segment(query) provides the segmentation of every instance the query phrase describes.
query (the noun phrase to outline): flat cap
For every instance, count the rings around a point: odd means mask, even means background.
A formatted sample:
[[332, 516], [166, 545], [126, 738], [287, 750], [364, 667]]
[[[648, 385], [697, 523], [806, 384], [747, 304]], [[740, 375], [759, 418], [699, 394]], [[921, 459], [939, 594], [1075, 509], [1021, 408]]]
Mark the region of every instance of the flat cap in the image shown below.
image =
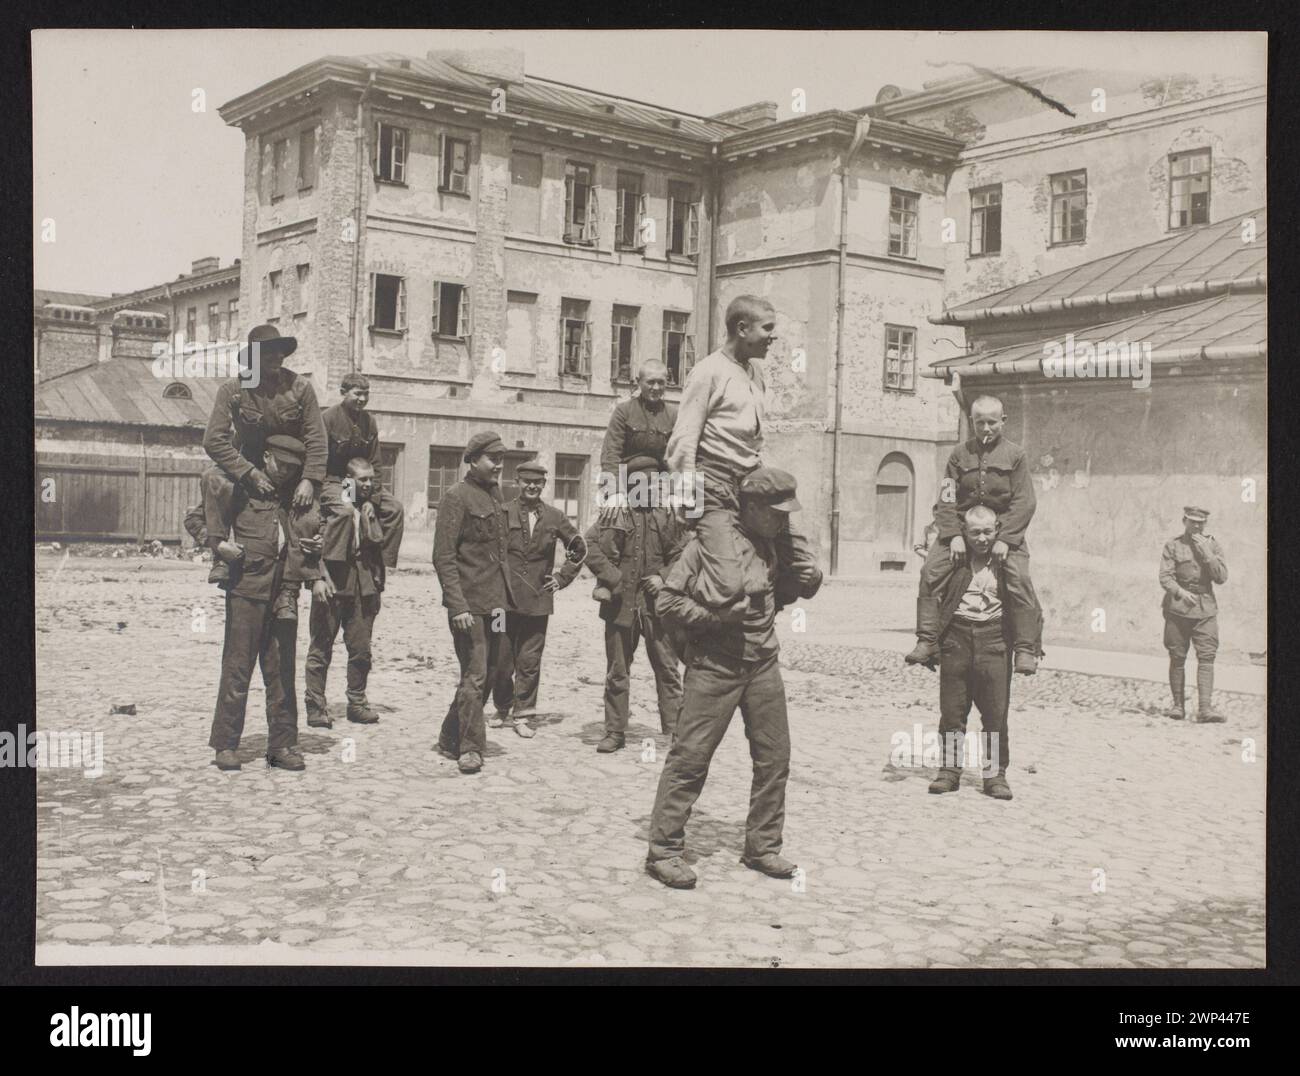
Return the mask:
[[548, 474], [548, 468], [538, 460], [534, 459], [519, 463], [516, 468], [516, 476], [531, 475], [543, 478], [546, 478]]
[[471, 462], [479, 456], [487, 452], [506, 452], [506, 447], [495, 431], [479, 431], [472, 435], [466, 447], [463, 459], [466, 463]]
[[1183, 510], [1185, 518], [1203, 522], [1207, 521], [1209, 516], [1208, 510], [1194, 506], [1185, 506]]
[[770, 467], [759, 467], [744, 478], [740, 485], [739, 492], [741, 496], [765, 500], [772, 509], [788, 512], [800, 510], [801, 506], [795, 496], [797, 488], [796, 479], [786, 471]]
[[289, 435], [281, 434], [275, 434], [266, 438], [265, 446], [277, 459], [285, 462], [303, 464], [306, 454], [306, 446], [302, 441]]

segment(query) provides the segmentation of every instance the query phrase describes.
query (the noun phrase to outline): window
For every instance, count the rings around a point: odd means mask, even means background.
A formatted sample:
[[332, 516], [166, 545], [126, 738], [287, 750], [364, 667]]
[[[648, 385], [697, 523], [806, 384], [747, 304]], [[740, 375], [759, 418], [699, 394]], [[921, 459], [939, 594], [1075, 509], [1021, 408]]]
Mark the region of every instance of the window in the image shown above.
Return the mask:
[[542, 158], [539, 154], [523, 152], [513, 152], [511, 156], [511, 186], [508, 197], [509, 207], [509, 229], [515, 233], [537, 234], [540, 229]]
[[403, 449], [401, 444], [380, 443], [380, 462], [377, 468], [377, 475], [381, 488], [397, 497], [395, 481], [398, 463]]
[[405, 184], [405, 172], [407, 137], [407, 130], [379, 121], [376, 125], [375, 160], [375, 176], [377, 180], [398, 184]]
[[463, 194], [469, 194], [469, 158], [470, 142], [464, 139], [441, 136], [441, 177], [440, 190]]
[[432, 332], [434, 336], [465, 338], [471, 334], [469, 287], [456, 283], [434, 282], [433, 289]]
[[888, 253], [897, 257], [917, 258], [917, 240], [919, 209], [919, 195], [901, 190], [890, 189], [889, 242]]
[[285, 191], [285, 171], [288, 152], [288, 139], [279, 139], [273, 142], [272, 151], [271, 196], [272, 203], [284, 197]]
[[183, 399], [187, 400], [192, 399], [192, 393], [190, 388], [184, 384], [179, 382], [174, 382], [165, 387], [162, 397], [170, 399]]
[[213, 302], [208, 304], [207, 311], [207, 319], [208, 339], [210, 343], [219, 340], [221, 336], [220, 329], [220, 324], [219, 303]]
[[663, 316], [663, 326], [661, 358], [668, 370], [668, 385], [677, 386], [683, 384], [686, 377], [695, 361], [694, 338], [689, 332], [689, 313], [666, 311]]
[[1211, 153], [1209, 148], [1170, 154], [1170, 229], [1177, 229], [1209, 222], [1209, 209], [1211, 170]]
[[584, 528], [583, 507], [586, 501], [586, 480], [589, 461], [588, 457], [556, 454], [553, 503], [579, 531]]
[[644, 249], [645, 244], [642, 237], [642, 222], [646, 215], [645, 196], [642, 192], [642, 178], [640, 174], [619, 171], [616, 208], [615, 243], [617, 247], [628, 249]]
[[914, 328], [886, 325], [885, 330], [885, 340], [884, 389], [902, 392], [913, 392], [915, 388], [915, 343], [916, 333]]
[[560, 326], [560, 375], [586, 376], [590, 373], [591, 339], [588, 319], [588, 304], [585, 300], [562, 299]]
[[189, 307], [187, 311], [186, 320], [186, 342], [192, 343], [196, 341], [197, 337], [197, 307]]
[[267, 306], [269, 319], [276, 319], [281, 315], [282, 307], [281, 271], [274, 271], [268, 274], [267, 281], [268, 287]]
[[693, 189], [690, 184], [670, 180], [669, 193], [668, 222], [669, 226], [668, 253], [694, 257], [698, 252], [699, 230], [699, 208]]
[[429, 465], [427, 485], [427, 504], [431, 513], [435, 513], [445, 494], [460, 479], [463, 466], [464, 447], [450, 448], [431, 446], [429, 452]]
[[375, 273], [371, 275], [370, 298], [370, 328], [377, 331], [402, 333], [406, 328], [406, 286], [404, 277]]
[[297, 265], [296, 269], [297, 279], [297, 307], [295, 313], [304, 316], [308, 310], [308, 301], [311, 273], [311, 266], [307, 263]]
[[228, 338], [233, 340], [238, 338], [240, 334], [239, 329], [239, 298], [233, 298], [228, 301], [228, 324], [227, 328]]
[[537, 295], [533, 293], [507, 291], [506, 367], [506, 371], [536, 373], [535, 350], [537, 335]]
[[564, 242], [594, 246], [598, 238], [598, 217], [597, 194], [593, 181], [593, 168], [589, 165], [570, 162], [566, 165], [565, 180], [565, 221], [563, 237]]
[[636, 328], [638, 308], [614, 305], [611, 329], [611, 380], [617, 382], [628, 382], [632, 381], [636, 344]]
[[1050, 179], [1052, 198], [1052, 221], [1051, 244], [1059, 244], [1083, 241], [1086, 235], [1087, 176], [1086, 169], [1052, 175]]
[[314, 186], [316, 179], [316, 129], [312, 127], [300, 130], [298, 147], [299, 151], [297, 186], [300, 191], [309, 189]]
[[973, 256], [999, 254], [1001, 247], [1001, 186], [997, 185], [971, 190], [971, 216], [969, 253]]

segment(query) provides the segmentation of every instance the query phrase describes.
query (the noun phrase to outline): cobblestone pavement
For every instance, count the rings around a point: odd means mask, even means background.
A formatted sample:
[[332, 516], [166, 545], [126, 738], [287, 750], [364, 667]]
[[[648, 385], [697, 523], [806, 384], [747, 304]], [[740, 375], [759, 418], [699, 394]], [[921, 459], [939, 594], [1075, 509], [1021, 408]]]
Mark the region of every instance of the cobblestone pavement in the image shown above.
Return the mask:
[[[202, 567], [131, 560], [64, 564], [42, 556], [37, 565], [38, 716], [43, 730], [103, 732], [103, 775], [50, 766], [38, 774], [38, 962], [226, 961], [877, 967], [1260, 967], [1264, 964], [1265, 726], [1263, 699], [1219, 695], [1227, 724], [1174, 723], [1157, 715], [1166, 695], [1159, 685], [1046, 671], [1013, 685], [1011, 803], [984, 798], [973, 770], [957, 795], [928, 796], [933, 771], [902, 756], [937, 725], [937, 677], [882, 652], [817, 642], [817, 626], [859, 606], [864, 628], [874, 627], [870, 589], [831, 584], [807, 606], [807, 631], [792, 633], [789, 613], [781, 617], [793, 747], [785, 848], [805, 872], [792, 882], [767, 879], [738, 865], [750, 776], [746, 742], [736, 716], [686, 834], [701, 882], [694, 892], [668, 891], [643, 873], [648, 814], [665, 754], [644, 655], [635, 664], [628, 749], [599, 756], [603, 644], [586, 577], [560, 595], [547, 648], [536, 738], [491, 729], [484, 771], [467, 777], [431, 748], [456, 680], [448, 630], [432, 571], [404, 569], [393, 578], [377, 627], [371, 696], [380, 724], [302, 730], [305, 774], [266, 769], [263, 693], [254, 687], [238, 773], [217, 772], [207, 745], [222, 638], [222, 606]], [[342, 715], [342, 643], [330, 681], [331, 706]], [[304, 598], [298, 663], [306, 650]]]

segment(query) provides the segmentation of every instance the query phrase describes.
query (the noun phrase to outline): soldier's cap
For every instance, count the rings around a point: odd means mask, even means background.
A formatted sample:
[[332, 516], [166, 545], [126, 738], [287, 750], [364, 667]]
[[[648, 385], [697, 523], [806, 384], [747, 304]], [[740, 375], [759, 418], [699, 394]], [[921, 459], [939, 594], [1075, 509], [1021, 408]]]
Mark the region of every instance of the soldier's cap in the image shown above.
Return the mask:
[[304, 464], [306, 453], [306, 446], [302, 441], [289, 435], [281, 434], [268, 436], [265, 443], [266, 450], [272, 453], [279, 462], [300, 465]]
[[297, 338], [288, 336], [281, 336], [275, 325], [264, 324], [254, 327], [248, 334], [246, 347], [242, 351], [246, 352], [257, 344], [258, 354], [265, 356], [272, 355], [286, 357], [294, 352], [297, 346]]
[[759, 467], [744, 478], [739, 487], [740, 496], [767, 501], [768, 507], [781, 511], [790, 512], [800, 510], [801, 506], [795, 496], [797, 485], [796, 479], [787, 472], [773, 467]]
[[1209, 514], [1208, 510], [1194, 506], [1185, 506], [1183, 510], [1184, 517], [1196, 521], [1204, 522], [1208, 520]]
[[517, 465], [516, 470], [516, 475], [520, 476], [531, 475], [545, 479], [548, 474], [548, 470], [545, 465], [536, 460], [529, 460]]
[[495, 452], [505, 453], [506, 447], [495, 431], [479, 431], [471, 436], [465, 450], [463, 458], [464, 462], [468, 463], [472, 462], [484, 453]]

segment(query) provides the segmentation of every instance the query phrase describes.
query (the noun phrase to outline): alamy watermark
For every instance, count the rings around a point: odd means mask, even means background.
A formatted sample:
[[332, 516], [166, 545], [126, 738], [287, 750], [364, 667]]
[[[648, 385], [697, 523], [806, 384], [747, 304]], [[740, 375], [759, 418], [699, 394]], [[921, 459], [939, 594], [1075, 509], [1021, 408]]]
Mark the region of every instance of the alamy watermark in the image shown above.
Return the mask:
[[103, 774], [103, 732], [27, 730], [26, 725], [18, 724], [16, 733], [6, 731], [0, 732], [0, 768], [40, 768], [81, 769], [85, 777], [96, 778]]
[[1093, 378], [1130, 379], [1135, 388], [1148, 388], [1151, 382], [1152, 350], [1150, 342], [1114, 341], [1076, 341], [1073, 333], [1068, 333], [1064, 342], [1050, 341], [1043, 345], [1042, 373], [1049, 378]]

